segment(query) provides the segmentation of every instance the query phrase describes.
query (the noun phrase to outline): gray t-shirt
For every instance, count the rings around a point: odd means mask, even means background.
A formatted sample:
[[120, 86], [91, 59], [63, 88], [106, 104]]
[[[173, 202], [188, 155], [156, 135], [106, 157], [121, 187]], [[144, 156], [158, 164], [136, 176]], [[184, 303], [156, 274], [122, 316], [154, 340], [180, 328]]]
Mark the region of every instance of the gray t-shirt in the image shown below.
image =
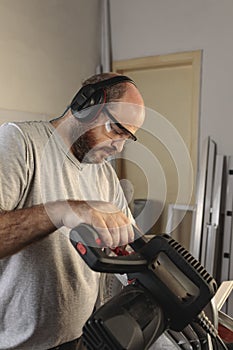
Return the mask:
[[[63, 227], [42, 240], [29, 246], [18, 253], [0, 260], [0, 350], [12, 349], [16, 350], [45, 350], [81, 336], [83, 326], [93, 309], [98, 294], [99, 274], [91, 271], [79, 256], [69, 241], [69, 229]], [[14, 210], [52, 201], [69, 199], [84, 200], [99, 200], [111, 202], [132, 218], [115, 172], [110, 164], [106, 162], [99, 164], [80, 164], [76, 158], [70, 153], [56, 131], [49, 122], [25, 122], [21, 123], [8, 123], [0, 127], [0, 210]]]

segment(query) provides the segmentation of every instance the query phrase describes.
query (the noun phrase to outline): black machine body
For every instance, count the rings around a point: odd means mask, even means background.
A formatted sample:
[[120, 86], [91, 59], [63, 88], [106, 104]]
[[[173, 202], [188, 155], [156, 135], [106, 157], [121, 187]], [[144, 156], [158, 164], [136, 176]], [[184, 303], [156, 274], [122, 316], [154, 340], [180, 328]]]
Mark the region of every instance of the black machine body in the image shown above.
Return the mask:
[[[103, 248], [97, 246], [98, 232], [88, 224], [82, 224], [70, 231], [70, 240], [76, 250], [92, 270], [103, 272], [125, 274], [126, 272], [129, 281], [128, 285], [124, 287], [121, 293], [114, 297], [96, 311], [87, 322], [83, 330], [83, 337], [87, 346], [88, 350], [100, 349], [119, 350], [123, 349], [132, 350], [145, 350], [166, 330], [181, 331], [195, 320], [216, 293], [217, 285], [215, 281], [198, 261], [181, 245], [168, 235], [156, 235], [148, 242], [134, 226], [136, 240], [129, 244], [134, 252], [125, 256], [109, 256]], [[137, 339], [136, 344], [133, 339]]]

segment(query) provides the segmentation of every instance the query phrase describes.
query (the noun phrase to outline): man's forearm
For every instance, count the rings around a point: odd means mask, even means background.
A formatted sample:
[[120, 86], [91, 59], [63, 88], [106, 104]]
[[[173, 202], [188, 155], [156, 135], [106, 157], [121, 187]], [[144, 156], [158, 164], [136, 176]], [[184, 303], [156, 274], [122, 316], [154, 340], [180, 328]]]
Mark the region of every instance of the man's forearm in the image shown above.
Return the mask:
[[66, 226], [68, 228], [72, 228], [84, 222], [93, 226], [97, 229], [101, 240], [104, 246], [111, 247], [122, 246], [134, 240], [134, 233], [129, 218], [121, 211], [111, 203], [99, 201], [76, 201], [68, 200], [64, 201], [53, 202], [39, 205], [29, 208], [0, 213], [0, 259], [13, 254], [24, 248], [30, 244], [43, 238], [62, 226]]
[[[28, 245], [43, 238], [54, 231], [57, 227], [56, 228], [56, 223], [51, 220], [52, 215], [48, 215], [48, 208], [45, 208], [44, 205], [38, 205], [30, 208], [22, 209], [0, 213], [0, 258], [2, 258], [14, 254]], [[49, 214], [52, 214], [52, 210], [56, 210], [55, 205], [50, 204], [52, 205], [48, 205], [50, 211]]]

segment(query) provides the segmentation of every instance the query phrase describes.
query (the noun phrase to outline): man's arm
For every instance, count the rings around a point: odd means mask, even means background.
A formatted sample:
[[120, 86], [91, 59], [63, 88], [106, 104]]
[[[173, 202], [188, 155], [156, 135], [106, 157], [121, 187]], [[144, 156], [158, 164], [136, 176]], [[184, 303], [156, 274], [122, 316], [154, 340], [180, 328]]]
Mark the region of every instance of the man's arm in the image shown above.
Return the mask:
[[51, 220], [46, 211], [44, 205], [39, 205], [29, 208], [2, 212], [0, 215], [0, 258], [2, 258], [13, 254], [19, 251], [28, 245], [34, 242], [43, 238], [54, 231], [56, 228], [54, 224]]
[[76, 226], [84, 222], [94, 226], [98, 230], [101, 240], [105, 246], [114, 247], [126, 244], [134, 239], [132, 227], [129, 220], [126, 215], [110, 203], [93, 201], [86, 202], [82, 201], [62, 201], [58, 202], [43, 204], [24, 209], [4, 212], [0, 213], [0, 258], [4, 258], [17, 252], [34, 242], [42, 239], [53, 232], [61, 226], [65, 226], [71, 228]]

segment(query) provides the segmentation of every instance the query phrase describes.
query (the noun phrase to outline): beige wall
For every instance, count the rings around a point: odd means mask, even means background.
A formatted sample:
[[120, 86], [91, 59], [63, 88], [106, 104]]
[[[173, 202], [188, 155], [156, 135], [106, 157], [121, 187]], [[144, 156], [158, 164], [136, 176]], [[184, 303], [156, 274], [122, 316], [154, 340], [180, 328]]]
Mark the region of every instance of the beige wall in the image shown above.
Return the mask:
[[202, 152], [205, 138], [210, 135], [217, 143], [219, 153], [233, 155], [233, 139], [232, 135], [233, 125], [233, 100], [232, 96], [233, 86], [233, 48], [232, 41], [233, 23], [232, 19], [233, 13], [233, 0], [143, 0], [110, 0], [111, 6], [112, 32], [113, 59], [118, 61], [126, 59], [167, 54], [200, 49], [203, 50], [202, 81], [200, 104], [200, 153]]
[[0, 0], [0, 7], [0, 122], [11, 119], [11, 109], [14, 121], [17, 117], [22, 120], [25, 112], [25, 119], [29, 119], [34, 115], [40, 118], [42, 114], [48, 117], [60, 114], [68, 104], [73, 96], [80, 86], [81, 80], [95, 73], [96, 67], [99, 63], [99, 37], [100, 33], [99, 12], [99, 0]]

